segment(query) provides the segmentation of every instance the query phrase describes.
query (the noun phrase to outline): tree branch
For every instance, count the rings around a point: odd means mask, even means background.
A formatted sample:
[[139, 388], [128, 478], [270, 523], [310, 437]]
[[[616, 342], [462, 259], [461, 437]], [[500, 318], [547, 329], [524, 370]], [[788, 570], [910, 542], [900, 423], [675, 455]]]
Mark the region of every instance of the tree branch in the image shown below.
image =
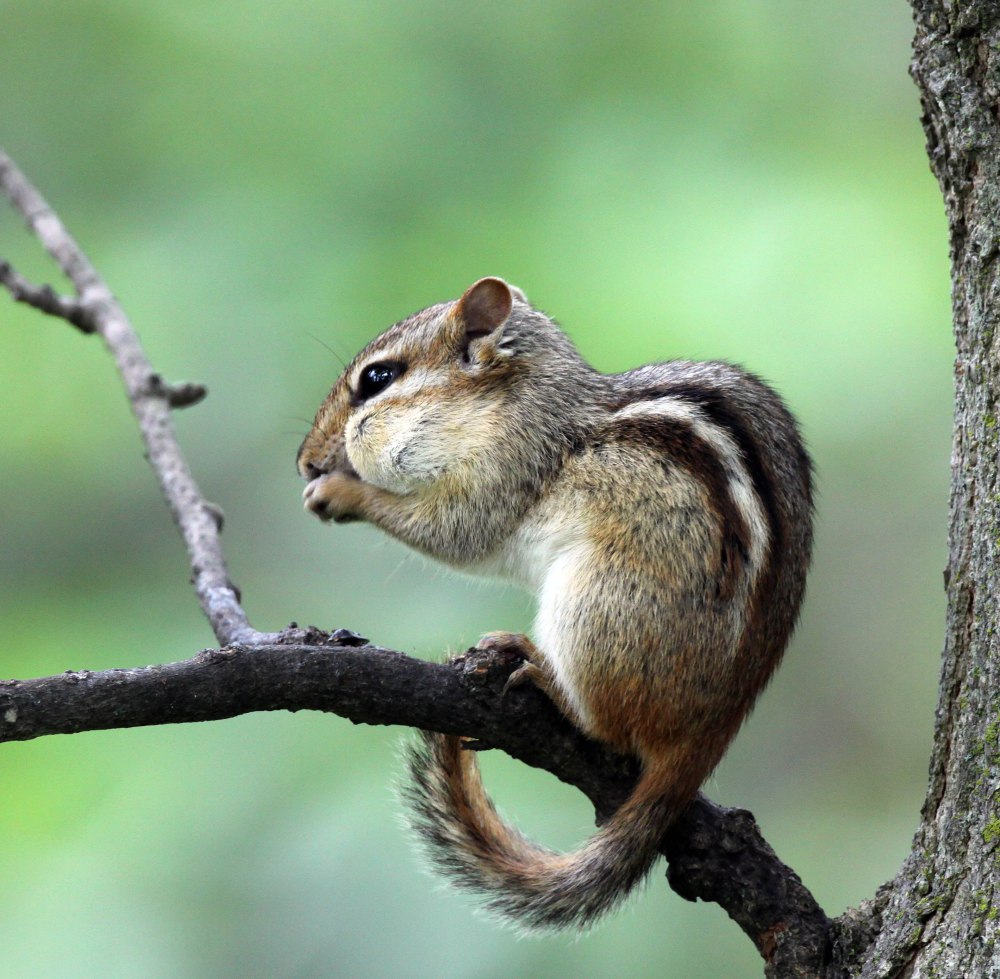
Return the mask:
[[[186, 545], [198, 600], [223, 648], [206, 650], [186, 662], [94, 673], [85, 671], [23, 681], [0, 681], [0, 741], [25, 740], [51, 734], [220, 719], [252, 711], [313, 709], [336, 713], [356, 723], [404, 725], [469, 736], [475, 749], [496, 747], [581, 789], [594, 803], [599, 819], [613, 812], [630, 793], [637, 771], [635, 763], [578, 734], [539, 691], [526, 687], [503, 697], [504, 682], [518, 663], [504, 654], [468, 653], [447, 665], [431, 664], [374, 646], [344, 630], [332, 634], [292, 627], [277, 635], [253, 630], [228, 577], [220, 539], [221, 513], [202, 497], [177, 442], [169, 410], [199, 401], [206, 391], [199, 385], [168, 386], [153, 370], [122, 308], [54, 212], [0, 149], [0, 187], [71, 281], [77, 294], [72, 299], [26, 281], [6, 263], [0, 262], [0, 283], [16, 298], [102, 337], [117, 364], [152, 467]], [[721, 808], [700, 796], [664, 837], [663, 852], [670, 859], [669, 883], [683, 898], [718, 902], [756, 944], [770, 977], [841, 977], [861, 941], [844, 942], [845, 925], [830, 922], [794, 872], [778, 860], [747, 811]], [[850, 935], [865, 936], [874, 912], [851, 918]]]
[[170, 413], [172, 407], [195, 401], [190, 390], [185, 401], [154, 372], [135, 331], [117, 300], [50, 206], [5, 153], [0, 148], [0, 188], [74, 286], [76, 298], [68, 301], [43, 287], [33, 286], [16, 273], [7, 262], [0, 282], [17, 298], [59, 316], [64, 308], [70, 311], [69, 322], [101, 336], [117, 365], [150, 462], [172, 516], [184, 539], [190, 562], [195, 590], [203, 611], [220, 643], [239, 641], [265, 641], [271, 637], [253, 631], [229, 577], [219, 537], [220, 511], [205, 500], [178, 445]]
[[[25, 740], [51, 734], [223, 719], [253, 711], [310, 709], [334, 713], [358, 723], [424, 728], [469, 736], [477, 750], [497, 748], [532, 766], [542, 768], [588, 795], [600, 818], [608, 816], [629, 796], [639, 770], [634, 762], [579, 734], [537, 688], [521, 687], [504, 696], [504, 683], [521, 661], [510, 654], [471, 651], [447, 664], [429, 663], [374, 646], [344, 630], [331, 634], [291, 627], [278, 643], [243, 645], [207, 650], [184, 662], [126, 670], [72, 672], [33, 680], [0, 682], [0, 741]], [[701, 795], [665, 837], [662, 852], [670, 859], [669, 884], [685, 899], [718, 902], [752, 940], [768, 964], [768, 976], [837, 976], [828, 969], [833, 939], [832, 925], [794, 872], [778, 860], [747, 811], [716, 806]]]
[[10, 293], [15, 300], [31, 306], [47, 314], [61, 318], [76, 326], [85, 334], [94, 333], [95, 327], [86, 309], [76, 300], [59, 294], [49, 285], [36, 286], [17, 273], [8, 262], [2, 261], [0, 265], [0, 282]]

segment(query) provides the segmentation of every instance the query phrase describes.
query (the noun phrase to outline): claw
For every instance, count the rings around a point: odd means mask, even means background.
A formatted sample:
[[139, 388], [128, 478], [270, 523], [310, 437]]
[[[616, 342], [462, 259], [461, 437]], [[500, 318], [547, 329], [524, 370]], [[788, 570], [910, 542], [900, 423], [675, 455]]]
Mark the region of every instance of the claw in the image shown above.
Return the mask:
[[501, 696], [506, 697], [509, 691], [526, 683], [531, 682], [543, 689], [544, 675], [542, 670], [532, 662], [526, 661], [509, 675], [504, 685]]

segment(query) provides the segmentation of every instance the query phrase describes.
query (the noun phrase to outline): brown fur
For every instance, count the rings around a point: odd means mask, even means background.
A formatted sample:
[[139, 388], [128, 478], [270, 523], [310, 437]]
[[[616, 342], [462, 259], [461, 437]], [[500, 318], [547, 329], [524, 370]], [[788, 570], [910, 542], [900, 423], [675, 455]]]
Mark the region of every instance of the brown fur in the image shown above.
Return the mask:
[[[483, 641], [516, 643], [528, 661], [517, 677], [538, 683], [585, 732], [641, 759], [643, 773], [632, 797], [579, 851], [559, 855], [531, 843], [501, 820], [483, 789], [475, 759], [456, 738], [428, 733], [411, 755], [413, 817], [436, 864], [458, 884], [484, 895], [488, 906], [528, 927], [582, 926], [610, 908], [641, 880], [655, 859], [663, 832], [714, 768], [783, 654], [801, 604], [811, 545], [810, 465], [794, 422], [777, 395], [756, 377], [726, 363], [667, 362], [608, 377], [588, 367], [555, 324], [499, 279], [475, 283], [458, 302], [435, 305], [393, 326], [357, 355], [321, 406], [298, 455], [309, 508], [325, 520], [365, 519], [432, 557], [469, 571], [507, 577], [535, 590], [539, 601], [536, 646], [520, 637], [494, 636]], [[403, 365], [384, 390], [363, 389], [361, 379], [368, 366]]]

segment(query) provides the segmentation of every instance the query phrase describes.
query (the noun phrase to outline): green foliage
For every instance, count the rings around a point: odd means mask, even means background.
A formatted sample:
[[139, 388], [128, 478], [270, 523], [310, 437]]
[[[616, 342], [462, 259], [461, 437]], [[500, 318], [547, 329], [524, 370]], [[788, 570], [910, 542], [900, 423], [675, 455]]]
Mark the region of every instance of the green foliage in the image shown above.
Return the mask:
[[[819, 467], [818, 547], [804, 619], [786, 664], [707, 792], [755, 811], [768, 838], [832, 913], [871, 895], [906, 854], [924, 789], [942, 623], [951, 379], [946, 231], [938, 192], [926, 166], [916, 93], [907, 77], [909, 26], [905, 4], [686, 3], [446, 3], [81, 0], [0, 0], [0, 139], [55, 205], [127, 307], [164, 376], [207, 382], [209, 401], [176, 418], [193, 466], [208, 496], [226, 509], [230, 568], [260, 629], [297, 621], [346, 627], [428, 657], [472, 643], [480, 631], [528, 627], [526, 599], [439, 573], [362, 527], [324, 529], [301, 513], [292, 457], [314, 409], [346, 358], [373, 334], [412, 309], [454, 295], [482, 274], [503, 274], [560, 319], [592, 362], [609, 371], [671, 356], [732, 358], [773, 380], [800, 415]], [[761, 973], [756, 953], [717, 907], [685, 905], [657, 878], [628, 911], [580, 940], [517, 941], [417, 872], [392, 799], [397, 734], [301, 714], [247, 717], [219, 724], [85, 735], [2, 747], [0, 942], [7, 972], [21, 976], [350, 975], [381, 976], [747, 976]], [[182, 551], [155, 491], [109, 360], [97, 341], [0, 298], [0, 651], [9, 677], [133, 665], [185, 657], [212, 641], [190, 593]], [[571, 792], [502, 759], [489, 759], [488, 782], [529, 831], [565, 847], [587, 834], [591, 815]], [[0, 254], [39, 281], [53, 273], [11, 214], [0, 212]]]

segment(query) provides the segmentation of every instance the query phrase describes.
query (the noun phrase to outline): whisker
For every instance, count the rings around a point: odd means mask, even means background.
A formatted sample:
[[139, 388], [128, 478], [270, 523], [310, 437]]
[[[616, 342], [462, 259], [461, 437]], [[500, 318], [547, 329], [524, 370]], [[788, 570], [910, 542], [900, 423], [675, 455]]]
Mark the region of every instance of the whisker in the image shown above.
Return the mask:
[[398, 575], [401, 570], [408, 562], [408, 556], [404, 555], [393, 569], [389, 572], [387, 574], [385, 578], [385, 582], [388, 583]]
[[305, 331], [306, 335], [325, 348], [339, 363], [342, 369], [346, 368], [347, 364], [343, 357], [328, 343], [318, 336], [309, 331]]

